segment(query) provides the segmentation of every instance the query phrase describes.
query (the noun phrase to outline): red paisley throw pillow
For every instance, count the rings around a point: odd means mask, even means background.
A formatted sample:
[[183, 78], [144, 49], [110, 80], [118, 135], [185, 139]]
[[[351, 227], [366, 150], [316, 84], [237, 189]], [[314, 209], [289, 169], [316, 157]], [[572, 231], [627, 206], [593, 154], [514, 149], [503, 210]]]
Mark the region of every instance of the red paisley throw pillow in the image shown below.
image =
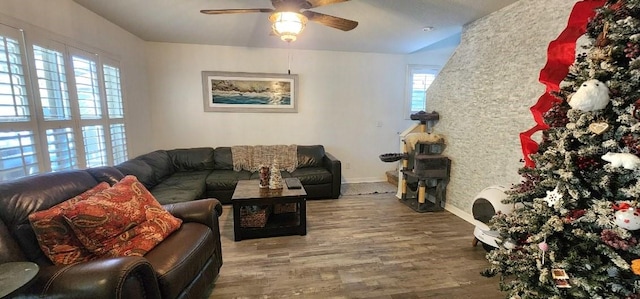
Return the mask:
[[64, 211], [63, 216], [69, 224], [82, 244], [90, 251], [98, 256], [142, 256], [180, 227], [182, 221], [166, 211], [162, 207], [147, 189], [133, 176], [129, 175], [110, 188], [94, 195], [86, 200], [77, 203], [71, 208]]
[[103, 182], [77, 196], [56, 205], [46, 210], [39, 211], [31, 214], [28, 217], [32, 226], [41, 249], [48, 258], [56, 265], [67, 265], [90, 260], [96, 257], [91, 252], [85, 249], [83, 244], [80, 242], [62, 216], [62, 212], [72, 206], [76, 203], [86, 199], [99, 192], [108, 189], [110, 184]]

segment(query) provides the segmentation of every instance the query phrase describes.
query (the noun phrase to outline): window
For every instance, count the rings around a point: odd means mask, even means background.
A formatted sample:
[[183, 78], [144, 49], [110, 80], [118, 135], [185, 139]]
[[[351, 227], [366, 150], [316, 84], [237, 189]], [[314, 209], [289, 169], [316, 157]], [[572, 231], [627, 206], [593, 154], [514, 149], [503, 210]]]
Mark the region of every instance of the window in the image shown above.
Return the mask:
[[123, 162], [127, 160], [126, 135], [119, 63], [99, 55], [74, 48], [68, 45], [35, 36], [33, 40], [26, 40], [20, 30], [0, 24], [0, 182], [43, 172], [111, 165]]
[[407, 96], [406, 105], [407, 109], [405, 110], [407, 114], [406, 117], [408, 120], [410, 115], [417, 112], [426, 110], [427, 98], [426, 100], [427, 91], [431, 84], [436, 78], [438, 71], [437, 67], [418, 65], [409, 65], [407, 73]]

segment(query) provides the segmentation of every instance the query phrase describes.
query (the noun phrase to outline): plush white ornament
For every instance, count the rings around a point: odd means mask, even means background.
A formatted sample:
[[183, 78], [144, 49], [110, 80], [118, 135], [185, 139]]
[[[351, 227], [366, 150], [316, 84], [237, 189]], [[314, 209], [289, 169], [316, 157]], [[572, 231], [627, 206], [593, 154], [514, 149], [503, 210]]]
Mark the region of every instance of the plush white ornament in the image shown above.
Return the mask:
[[628, 208], [619, 210], [615, 212], [615, 224], [622, 228], [633, 231], [640, 229], [640, 214], [636, 208], [630, 207]]
[[619, 167], [621, 166], [626, 169], [632, 170], [637, 169], [640, 165], [640, 158], [633, 154], [629, 153], [612, 153], [610, 152], [600, 157], [604, 160], [610, 162], [613, 167]]
[[592, 79], [584, 82], [570, 98], [568, 104], [574, 109], [585, 111], [591, 111], [604, 109], [608, 104], [610, 100], [609, 91], [608, 87], [602, 82], [598, 80]]

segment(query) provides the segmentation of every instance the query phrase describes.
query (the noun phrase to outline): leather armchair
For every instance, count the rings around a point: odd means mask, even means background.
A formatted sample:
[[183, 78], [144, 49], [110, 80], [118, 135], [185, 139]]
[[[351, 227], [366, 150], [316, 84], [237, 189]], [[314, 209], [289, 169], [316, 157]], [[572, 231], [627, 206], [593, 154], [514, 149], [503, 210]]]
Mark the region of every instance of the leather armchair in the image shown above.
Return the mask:
[[198, 298], [204, 296], [217, 276], [222, 263], [218, 218], [223, 209], [217, 199], [206, 199], [167, 205], [166, 209], [175, 216], [183, 220], [181, 227], [143, 257], [103, 258], [67, 266], [53, 265], [40, 249], [27, 216], [36, 211], [43, 210], [79, 194], [98, 184], [100, 180], [117, 181], [123, 176], [116, 168], [102, 167], [95, 169], [66, 171], [39, 175], [0, 183], [0, 262], [29, 261], [36, 263], [41, 267], [32, 284], [20, 294], [25, 297], [60, 298]]

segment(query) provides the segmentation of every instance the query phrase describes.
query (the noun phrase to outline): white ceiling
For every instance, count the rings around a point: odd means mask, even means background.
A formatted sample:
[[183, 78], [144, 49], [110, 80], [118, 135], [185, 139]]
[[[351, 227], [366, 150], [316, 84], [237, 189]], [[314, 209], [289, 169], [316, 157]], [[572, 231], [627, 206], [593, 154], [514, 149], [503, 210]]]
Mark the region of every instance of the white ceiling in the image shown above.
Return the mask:
[[[407, 54], [417, 51], [446, 38], [458, 34], [464, 25], [513, 3], [519, 0], [352, 0], [347, 2], [318, 7], [310, 10], [322, 13], [358, 21], [358, 27], [351, 31], [346, 32], [310, 22], [295, 42], [289, 46], [298, 49]], [[74, 1], [146, 41], [270, 48], [286, 48], [288, 45], [277, 37], [270, 35], [270, 24], [267, 13], [232, 14], [222, 15], [206, 15], [199, 12], [203, 9], [261, 8], [272, 8], [270, 0], [74, 0]], [[427, 26], [434, 26], [434, 30], [429, 33], [421, 30]]]

